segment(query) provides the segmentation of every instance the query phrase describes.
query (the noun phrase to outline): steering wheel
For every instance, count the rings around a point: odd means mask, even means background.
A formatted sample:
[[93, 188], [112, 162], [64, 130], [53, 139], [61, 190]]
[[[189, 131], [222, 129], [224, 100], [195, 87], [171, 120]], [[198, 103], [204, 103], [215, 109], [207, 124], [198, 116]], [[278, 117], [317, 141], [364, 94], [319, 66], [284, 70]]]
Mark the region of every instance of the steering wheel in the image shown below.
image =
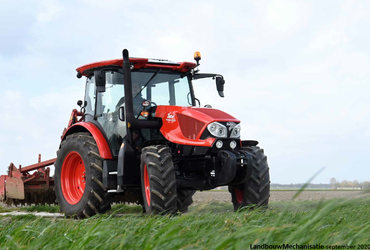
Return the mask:
[[[136, 107], [134, 111], [135, 114], [138, 114], [136, 118], [139, 118], [142, 110], [143, 112], [144, 110], [148, 111], [153, 107], [159, 106], [156, 103], [149, 100], [146, 100], [150, 102], [150, 105], [146, 107], [142, 105]], [[149, 109], [146, 109], [147, 108]]]

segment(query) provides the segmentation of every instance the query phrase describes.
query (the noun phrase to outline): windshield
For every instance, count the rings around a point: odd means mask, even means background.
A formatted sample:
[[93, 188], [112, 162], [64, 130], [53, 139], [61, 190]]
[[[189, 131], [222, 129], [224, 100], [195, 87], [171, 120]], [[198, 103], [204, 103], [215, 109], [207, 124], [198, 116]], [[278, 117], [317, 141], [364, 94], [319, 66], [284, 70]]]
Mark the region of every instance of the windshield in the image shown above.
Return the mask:
[[[165, 105], [188, 106], [192, 105], [190, 86], [188, 77], [180, 74], [181, 73], [173, 73], [163, 72], [160, 70], [149, 70], [147, 71], [135, 71], [131, 72], [133, 100], [135, 106], [141, 106], [142, 100], [150, 100], [155, 105]], [[122, 73], [111, 71], [106, 71], [106, 91], [102, 95], [106, 97], [103, 103], [106, 109], [113, 110], [124, 104], [124, 78]]]
[[[155, 105], [192, 106], [192, 99], [189, 81], [189, 78], [185, 75], [175, 72], [167, 72], [159, 70], [142, 70], [138, 71], [134, 71], [131, 73], [134, 110], [136, 116], [142, 109], [141, 103], [145, 100], [149, 100]], [[87, 82], [87, 86], [91, 86], [86, 93], [85, 99], [89, 113], [93, 114], [96, 107], [96, 116], [98, 117], [105, 113], [117, 111], [122, 106], [124, 106], [125, 99], [124, 88], [124, 77], [122, 73], [114, 71], [106, 71], [106, 88], [104, 92], [97, 93], [98, 96], [96, 106], [94, 105], [95, 97], [94, 77], [89, 78]]]
[[133, 91], [134, 103], [140, 100], [144, 99], [149, 100], [157, 105], [166, 105], [187, 106], [192, 105], [190, 92], [189, 81], [187, 76], [183, 76], [179, 73], [169, 73], [158, 71], [142, 71], [132, 72], [132, 87]]

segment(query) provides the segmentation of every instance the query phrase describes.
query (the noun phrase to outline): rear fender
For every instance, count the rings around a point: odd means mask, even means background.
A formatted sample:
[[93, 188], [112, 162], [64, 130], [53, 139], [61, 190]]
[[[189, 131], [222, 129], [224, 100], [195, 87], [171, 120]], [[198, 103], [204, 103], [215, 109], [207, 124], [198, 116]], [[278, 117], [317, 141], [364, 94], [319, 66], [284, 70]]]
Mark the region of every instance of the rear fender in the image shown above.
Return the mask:
[[69, 135], [79, 132], [89, 132], [93, 137], [97, 145], [100, 155], [103, 159], [113, 159], [110, 147], [106, 139], [100, 129], [92, 123], [88, 122], [79, 122], [66, 129], [64, 132], [62, 136], [62, 142]]

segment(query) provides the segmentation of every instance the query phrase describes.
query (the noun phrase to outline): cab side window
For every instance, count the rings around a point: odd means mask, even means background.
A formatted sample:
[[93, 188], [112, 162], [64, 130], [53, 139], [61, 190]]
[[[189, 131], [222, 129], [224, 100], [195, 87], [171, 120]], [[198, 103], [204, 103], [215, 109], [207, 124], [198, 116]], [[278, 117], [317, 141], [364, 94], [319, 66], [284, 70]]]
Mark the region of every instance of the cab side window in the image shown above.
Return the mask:
[[85, 114], [87, 114], [93, 116], [94, 116], [95, 106], [95, 92], [96, 94], [95, 88], [95, 84], [94, 77], [92, 77], [87, 79], [85, 91]]

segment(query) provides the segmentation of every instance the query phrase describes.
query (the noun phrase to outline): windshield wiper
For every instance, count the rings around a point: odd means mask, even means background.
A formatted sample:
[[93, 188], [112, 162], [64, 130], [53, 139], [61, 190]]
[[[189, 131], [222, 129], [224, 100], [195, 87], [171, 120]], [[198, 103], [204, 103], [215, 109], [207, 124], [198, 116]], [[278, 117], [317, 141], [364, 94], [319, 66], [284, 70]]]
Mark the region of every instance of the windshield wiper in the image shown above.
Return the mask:
[[147, 86], [153, 79], [161, 70], [161, 68], [155, 72], [144, 86], [135, 96], [133, 99], [135, 99], [142, 91], [142, 90], [146, 88]]

